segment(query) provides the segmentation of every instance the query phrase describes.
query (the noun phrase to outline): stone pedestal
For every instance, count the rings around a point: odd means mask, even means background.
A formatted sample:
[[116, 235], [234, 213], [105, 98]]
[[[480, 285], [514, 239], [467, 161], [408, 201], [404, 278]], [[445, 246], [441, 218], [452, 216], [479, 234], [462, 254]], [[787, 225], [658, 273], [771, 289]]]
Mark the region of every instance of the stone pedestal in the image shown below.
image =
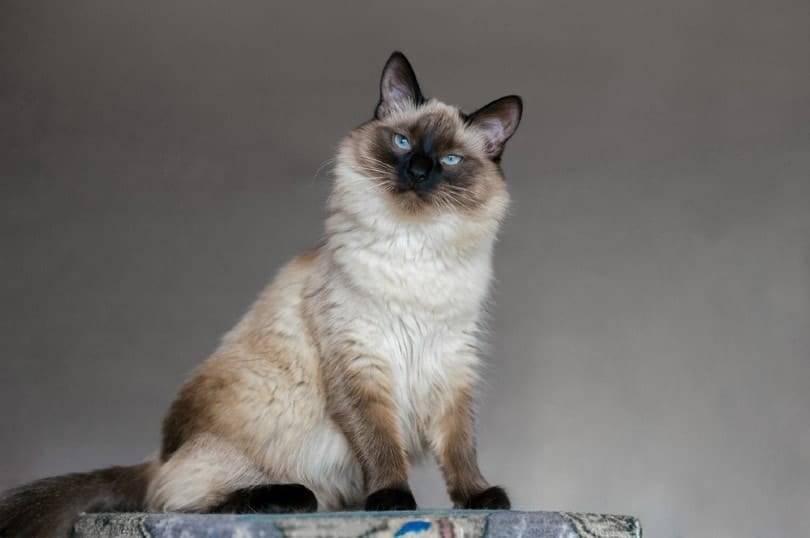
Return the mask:
[[369, 513], [365, 512], [322, 513], [299, 515], [277, 515], [255, 514], [234, 515], [206, 514], [149, 514], [135, 513], [113, 514], [86, 514], [81, 516], [75, 527], [76, 538], [140, 537], [145, 538], [353, 538], [510, 538], [514, 537], [537, 538], [641, 538], [640, 522], [633, 517], [559, 512], [485, 511], [445, 511], [388, 512]]

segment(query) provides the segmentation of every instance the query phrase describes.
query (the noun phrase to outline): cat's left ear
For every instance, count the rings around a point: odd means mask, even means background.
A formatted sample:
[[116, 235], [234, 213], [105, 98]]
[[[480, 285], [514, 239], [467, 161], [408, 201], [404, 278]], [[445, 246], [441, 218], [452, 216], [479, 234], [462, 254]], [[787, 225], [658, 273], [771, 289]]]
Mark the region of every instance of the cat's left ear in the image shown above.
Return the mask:
[[503, 151], [505, 144], [514, 133], [519, 125], [522, 114], [522, 99], [514, 94], [496, 100], [475, 111], [466, 120], [467, 124], [483, 133], [486, 141], [485, 152], [490, 159], [498, 159]]
[[383, 69], [380, 84], [380, 99], [375, 111], [375, 119], [382, 119], [393, 111], [405, 108], [408, 104], [418, 105], [424, 102], [414, 71], [407, 59], [401, 52], [396, 51], [390, 56]]

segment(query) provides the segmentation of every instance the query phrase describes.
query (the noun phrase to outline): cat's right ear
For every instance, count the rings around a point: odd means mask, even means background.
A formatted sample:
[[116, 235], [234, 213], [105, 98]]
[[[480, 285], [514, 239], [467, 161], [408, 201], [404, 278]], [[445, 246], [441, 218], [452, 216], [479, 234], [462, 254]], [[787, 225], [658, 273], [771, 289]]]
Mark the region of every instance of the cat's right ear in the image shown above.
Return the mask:
[[414, 71], [406, 57], [400, 51], [395, 51], [389, 58], [383, 69], [380, 84], [380, 98], [375, 111], [375, 119], [382, 119], [394, 111], [403, 109], [408, 106], [418, 105], [424, 102]]

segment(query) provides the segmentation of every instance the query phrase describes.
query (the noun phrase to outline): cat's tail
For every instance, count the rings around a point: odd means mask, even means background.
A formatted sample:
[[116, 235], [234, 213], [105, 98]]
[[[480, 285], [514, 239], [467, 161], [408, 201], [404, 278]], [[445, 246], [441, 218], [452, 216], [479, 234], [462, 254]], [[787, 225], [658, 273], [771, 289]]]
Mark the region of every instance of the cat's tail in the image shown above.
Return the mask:
[[139, 511], [144, 509], [146, 491], [154, 469], [154, 463], [150, 462], [136, 465], [113, 467], [82, 473], [77, 473], [42, 479], [13, 489], [0, 495], [0, 537], [7, 538], [49, 537], [62, 538], [70, 536], [76, 519], [81, 512], [102, 511]]

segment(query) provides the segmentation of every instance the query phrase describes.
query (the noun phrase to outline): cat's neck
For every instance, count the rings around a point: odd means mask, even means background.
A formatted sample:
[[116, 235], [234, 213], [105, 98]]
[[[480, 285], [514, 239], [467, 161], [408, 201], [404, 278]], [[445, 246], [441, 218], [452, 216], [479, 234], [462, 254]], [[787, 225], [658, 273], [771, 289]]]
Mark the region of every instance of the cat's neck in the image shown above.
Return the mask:
[[492, 252], [498, 222], [477, 222], [460, 215], [448, 214], [421, 220], [403, 218], [393, 212], [382, 196], [357, 196], [352, 189], [342, 190], [338, 181], [330, 203], [330, 214], [326, 222], [327, 240], [325, 247], [333, 268], [350, 281], [352, 286], [389, 301], [433, 309], [450, 308], [475, 315], [488, 291], [492, 271]]
[[499, 218], [474, 217], [458, 212], [439, 213], [429, 216], [411, 216], [403, 214], [394, 208], [386, 199], [386, 193], [367, 178], [347, 167], [339, 165], [336, 170], [336, 178], [329, 204], [329, 215], [326, 222], [327, 245], [331, 248], [345, 248], [347, 241], [351, 241], [355, 248], [367, 248], [372, 251], [383, 250], [394, 258], [415, 263], [428, 262], [441, 258], [447, 263], [465, 264], [481, 258], [482, 253], [489, 256], [499, 225]]

